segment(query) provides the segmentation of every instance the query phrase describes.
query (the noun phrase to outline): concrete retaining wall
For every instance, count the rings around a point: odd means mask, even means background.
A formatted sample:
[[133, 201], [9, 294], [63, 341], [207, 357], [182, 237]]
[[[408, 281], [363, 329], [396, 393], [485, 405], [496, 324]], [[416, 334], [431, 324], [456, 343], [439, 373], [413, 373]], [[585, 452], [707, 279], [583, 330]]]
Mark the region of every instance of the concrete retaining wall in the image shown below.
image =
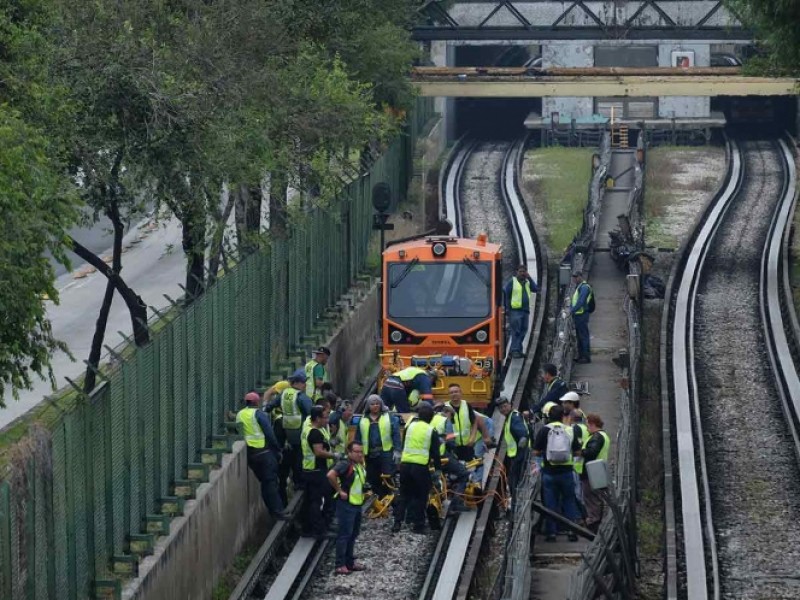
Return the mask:
[[215, 583], [247, 541], [257, 534], [265, 535], [266, 515], [257, 480], [249, 473], [244, 442], [236, 442], [232, 453], [223, 457], [222, 467], [211, 472], [210, 482], [200, 486], [195, 500], [188, 501], [183, 516], [172, 521], [169, 535], [159, 540], [153, 555], [143, 560], [139, 567], [139, 576], [128, 583], [123, 590], [122, 598], [126, 600], [196, 600], [210, 598]]
[[[172, 521], [169, 535], [158, 541], [154, 554], [141, 562], [139, 576], [128, 583], [123, 590], [124, 600], [194, 600], [210, 598], [214, 586], [222, 574], [248, 541], [265, 537], [267, 520], [258, 482], [248, 469], [244, 442], [236, 442], [232, 453], [223, 457], [222, 467], [211, 472], [210, 482], [199, 487], [196, 500], [188, 501], [183, 516]], [[353, 391], [370, 363], [375, 359], [378, 310], [377, 283], [353, 310], [347, 322], [335, 333], [327, 344], [333, 353], [330, 361], [332, 380], [335, 390]]]

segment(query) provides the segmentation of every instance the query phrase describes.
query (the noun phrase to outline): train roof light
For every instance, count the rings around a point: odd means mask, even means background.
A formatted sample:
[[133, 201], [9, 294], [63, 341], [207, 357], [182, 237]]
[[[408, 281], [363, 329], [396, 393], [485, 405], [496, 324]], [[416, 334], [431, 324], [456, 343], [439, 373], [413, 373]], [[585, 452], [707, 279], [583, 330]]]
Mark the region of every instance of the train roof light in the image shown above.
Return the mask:
[[446, 244], [442, 241], [437, 241], [432, 246], [432, 252], [435, 257], [441, 258], [446, 254], [447, 248]]
[[398, 255], [400, 259], [404, 259], [406, 257], [406, 253], [405, 250], [399, 250]]
[[487, 241], [488, 237], [486, 233], [480, 233], [477, 238], [477, 245], [480, 246], [486, 246]]

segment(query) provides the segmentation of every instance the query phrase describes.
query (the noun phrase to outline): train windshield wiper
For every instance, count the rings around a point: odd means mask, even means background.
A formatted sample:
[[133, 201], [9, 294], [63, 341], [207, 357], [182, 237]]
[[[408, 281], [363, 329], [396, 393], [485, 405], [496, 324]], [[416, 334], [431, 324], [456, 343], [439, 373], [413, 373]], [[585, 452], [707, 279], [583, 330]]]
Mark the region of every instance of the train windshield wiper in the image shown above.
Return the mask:
[[476, 266], [474, 261], [468, 257], [464, 257], [463, 260], [464, 264], [472, 271], [487, 288], [491, 288], [490, 282], [480, 271]]
[[401, 282], [408, 274], [414, 266], [419, 263], [419, 259], [420, 258], [416, 257], [408, 263], [406, 267], [391, 283], [390, 287], [393, 289], [397, 287]]

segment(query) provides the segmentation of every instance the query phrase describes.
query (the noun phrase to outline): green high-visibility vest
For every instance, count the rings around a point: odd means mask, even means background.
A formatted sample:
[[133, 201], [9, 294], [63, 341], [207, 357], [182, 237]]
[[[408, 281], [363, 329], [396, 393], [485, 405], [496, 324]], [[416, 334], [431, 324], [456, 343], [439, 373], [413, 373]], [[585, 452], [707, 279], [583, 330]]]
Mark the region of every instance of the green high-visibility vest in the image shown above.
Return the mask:
[[512, 435], [510, 427], [512, 415], [519, 415], [518, 411], [514, 410], [507, 416], [504, 425], [504, 438], [506, 445], [506, 455], [508, 458], [512, 458], [516, 457], [518, 450], [517, 442]]
[[[581, 432], [581, 439], [582, 449], [585, 448], [590, 436], [587, 424], [580, 423], [575, 425], [577, 425]], [[580, 475], [583, 471], [583, 456], [579, 457], [575, 457], [574, 469]]]
[[[466, 446], [470, 440], [471, 424], [469, 417], [469, 412], [467, 403], [462, 399], [460, 404], [454, 415], [454, 432], [456, 436], [456, 446]], [[449, 401], [445, 404], [452, 406], [452, 405]]]
[[423, 465], [427, 465], [430, 459], [430, 449], [433, 429], [429, 424], [419, 420], [414, 420], [406, 427], [405, 442], [401, 458], [401, 463], [407, 463]]
[[530, 281], [526, 280], [524, 287], [516, 277], [512, 277], [512, 291], [510, 301], [510, 309], [520, 309], [523, 305], [523, 290], [527, 295], [529, 302], [528, 306], [530, 307], [530, 299], [532, 295]]
[[[603, 460], [608, 461], [608, 458], [610, 450], [610, 436], [603, 430], [596, 431], [603, 437], [604, 443], [595, 460]], [[582, 449], [585, 449], [588, 445], [591, 436], [588, 432], [588, 426], [587, 431], [584, 435], [582, 443]], [[579, 473], [583, 471], [583, 464], [581, 464], [581, 471], [578, 471], [576, 464], [576, 469]]]
[[[381, 440], [382, 450], [386, 452], [391, 451], [393, 446], [391, 436], [391, 423], [389, 413], [382, 413], [378, 420], [378, 424]], [[359, 424], [363, 449], [365, 455], [369, 454], [369, 430], [372, 422], [368, 415], [364, 415], [361, 419]]]
[[348, 500], [350, 504], [357, 506], [363, 505], [364, 499], [363, 488], [366, 477], [366, 470], [362, 465], [355, 463], [353, 464], [354, 470], [354, 477], [348, 496]]
[[422, 374], [428, 374], [425, 370], [421, 368], [412, 366], [403, 369], [393, 374], [397, 377], [404, 382], [408, 382], [414, 379], [417, 375]]
[[444, 456], [446, 451], [445, 439], [446, 435], [446, 427], [447, 419], [444, 415], [436, 413], [432, 418], [431, 425], [438, 434], [441, 440], [440, 449], [440, 457]]
[[281, 395], [281, 408], [283, 415], [283, 426], [285, 430], [297, 430], [301, 429], [302, 421], [302, 414], [297, 403], [297, 398], [298, 390], [290, 387], [284, 390]]
[[[303, 470], [315, 470], [316, 464], [316, 457], [311, 446], [308, 441], [308, 436], [311, 431], [317, 428], [311, 427], [302, 431], [301, 435], [302, 465]], [[330, 439], [330, 433], [326, 426], [321, 428], [318, 428], [321, 432], [325, 441], [329, 443]], [[331, 467], [333, 463], [333, 459], [326, 459], [326, 463], [328, 467]]]
[[236, 421], [242, 424], [244, 438], [248, 446], [254, 448], [264, 448], [266, 444], [265, 436], [261, 427], [257, 420], [256, 415], [257, 409], [248, 407], [241, 410], [237, 413]]
[[[321, 364], [317, 361], [313, 359], [306, 363], [305, 368], [305, 374], [307, 378], [307, 383], [306, 392], [312, 400], [317, 400], [321, 398], [322, 394], [316, 387], [316, 381], [313, 373], [316, 366]], [[327, 370], [324, 365], [320, 365], [323, 367], [323, 383], [329, 382], [329, 375]]]
[[589, 292], [586, 298], [586, 301], [583, 307], [573, 313], [577, 315], [584, 313], [588, 304], [593, 296], [593, 291], [589, 284], [585, 282], [581, 282], [576, 288], [572, 296], [571, 301], [571, 306], [574, 307], [577, 305], [580, 293], [580, 288], [585, 285], [589, 287]]

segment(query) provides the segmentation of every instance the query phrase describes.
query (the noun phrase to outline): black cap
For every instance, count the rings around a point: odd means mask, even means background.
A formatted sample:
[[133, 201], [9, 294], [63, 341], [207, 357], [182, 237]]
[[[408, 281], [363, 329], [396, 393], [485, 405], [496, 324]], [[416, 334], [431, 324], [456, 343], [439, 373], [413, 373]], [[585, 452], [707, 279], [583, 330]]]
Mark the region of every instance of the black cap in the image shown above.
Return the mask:
[[331, 353], [330, 349], [324, 346], [322, 346], [313, 351], [314, 354], [325, 354], [330, 357]]

